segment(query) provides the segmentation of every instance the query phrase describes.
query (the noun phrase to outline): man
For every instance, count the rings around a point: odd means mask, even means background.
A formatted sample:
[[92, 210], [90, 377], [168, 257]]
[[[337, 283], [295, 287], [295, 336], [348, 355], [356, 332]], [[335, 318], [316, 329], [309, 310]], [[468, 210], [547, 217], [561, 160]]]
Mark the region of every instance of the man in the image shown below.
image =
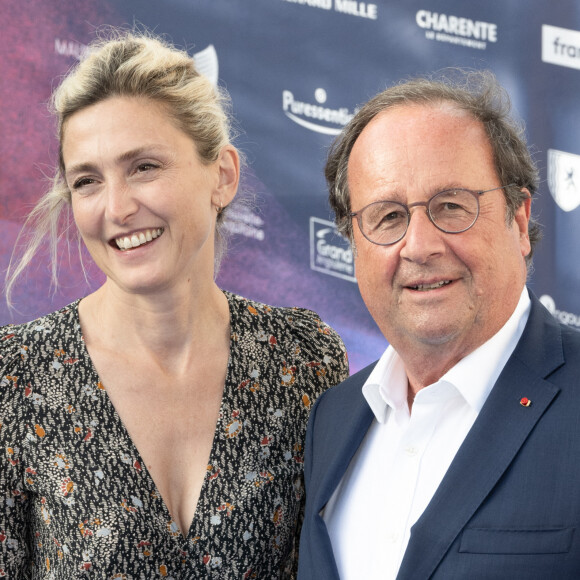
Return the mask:
[[520, 129], [509, 117], [507, 98], [490, 72], [470, 73], [458, 81], [417, 79], [389, 88], [364, 105], [332, 147], [325, 171], [338, 227], [351, 241], [355, 254], [358, 284], [365, 304], [390, 345], [379, 361], [322, 395], [310, 418], [305, 463], [307, 503], [300, 550], [299, 580], [446, 579], [580, 579], [580, 334], [558, 324], [526, 288], [527, 267], [540, 232], [529, 214], [539, 178]]

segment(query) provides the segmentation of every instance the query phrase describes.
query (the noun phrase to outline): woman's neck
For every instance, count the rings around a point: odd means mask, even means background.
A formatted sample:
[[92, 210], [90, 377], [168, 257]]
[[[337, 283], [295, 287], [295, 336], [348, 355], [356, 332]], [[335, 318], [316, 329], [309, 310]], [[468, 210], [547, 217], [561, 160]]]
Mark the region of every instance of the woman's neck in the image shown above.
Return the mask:
[[229, 309], [227, 298], [213, 281], [204, 287], [188, 288], [189, 292], [144, 295], [127, 294], [108, 281], [103, 286], [80, 302], [79, 313], [83, 335], [88, 346], [97, 342], [117, 351], [126, 350], [135, 351], [159, 360], [160, 364], [169, 365], [175, 370], [187, 367], [193, 355], [226, 343], [229, 339]]

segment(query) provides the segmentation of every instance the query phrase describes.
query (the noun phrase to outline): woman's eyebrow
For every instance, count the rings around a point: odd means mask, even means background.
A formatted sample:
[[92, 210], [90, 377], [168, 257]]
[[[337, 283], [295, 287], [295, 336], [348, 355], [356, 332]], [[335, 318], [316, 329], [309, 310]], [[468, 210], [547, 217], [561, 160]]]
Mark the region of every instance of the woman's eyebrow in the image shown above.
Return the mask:
[[[120, 154], [115, 160], [116, 163], [130, 161], [139, 156], [145, 153], [158, 151], [163, 148], [161, 145], [148, 145], [146, 146], [138, 147]], [[88, 162], [83, 162], [78, 164], [74, 165], [69, 168], [65, 167], [65, 175], [69, 175], [77, 173], [96, 171], [97, 167], [94, 163]]]

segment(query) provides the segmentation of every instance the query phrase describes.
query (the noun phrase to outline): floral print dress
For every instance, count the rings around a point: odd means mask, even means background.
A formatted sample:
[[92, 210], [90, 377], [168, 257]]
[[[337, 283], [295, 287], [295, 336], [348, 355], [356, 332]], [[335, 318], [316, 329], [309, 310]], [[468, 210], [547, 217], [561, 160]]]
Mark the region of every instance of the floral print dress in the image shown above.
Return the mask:
[[27, 324], [0, 328], [0, 577], [49, 579], [96, 578], [119, 579], [194, 578], [247, 579], [293, 578], [296, 571], [297, 546], [304, 499], [302, 468], [304, 439], [309, 410], [322, 391], [348, 377], [346, 354], [340, 337], [309, 310], [271, 307], [225, 292], [229, 302], [231, 338], [227, 376], [207, 472], [191, 528], [185, 537], [180, 533], [96, 373], [83, 342], [78, 313], [78, 302]]

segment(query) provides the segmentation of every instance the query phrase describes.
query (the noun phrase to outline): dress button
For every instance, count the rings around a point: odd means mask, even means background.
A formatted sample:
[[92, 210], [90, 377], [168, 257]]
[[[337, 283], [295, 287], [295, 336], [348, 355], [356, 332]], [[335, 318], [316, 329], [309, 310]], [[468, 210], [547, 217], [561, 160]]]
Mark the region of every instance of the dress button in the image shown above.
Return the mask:
[[405, 448], [405, 450], [406, 454], [411, 457], [415, 456], [418, 454], [418, 450], [419, 451], [417, 447], [410, 445]]

